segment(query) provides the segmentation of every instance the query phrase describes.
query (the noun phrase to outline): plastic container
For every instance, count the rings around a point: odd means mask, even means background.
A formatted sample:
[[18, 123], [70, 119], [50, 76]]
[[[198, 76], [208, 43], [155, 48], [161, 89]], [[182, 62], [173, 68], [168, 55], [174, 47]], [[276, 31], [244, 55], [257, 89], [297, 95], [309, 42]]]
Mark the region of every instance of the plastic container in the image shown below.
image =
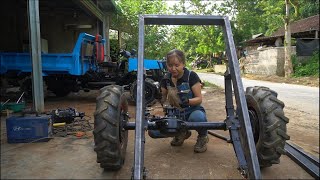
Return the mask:
[[11, 102], [4, 105], [5, 106], [4, 108], [11, 110], [14, 112], [21, 112], [25, 107], [25, 102], [15, 103], [16, 102]]
[[31, 115], [29, 116], [12, 116], [6, 119], [7, 139], [8, 143], [18, 143], [39, 142], [44, 142], [49, 140], [52, 136], [52, 125], [51, 116], [46, 116], [48, 115], [39, 116]]

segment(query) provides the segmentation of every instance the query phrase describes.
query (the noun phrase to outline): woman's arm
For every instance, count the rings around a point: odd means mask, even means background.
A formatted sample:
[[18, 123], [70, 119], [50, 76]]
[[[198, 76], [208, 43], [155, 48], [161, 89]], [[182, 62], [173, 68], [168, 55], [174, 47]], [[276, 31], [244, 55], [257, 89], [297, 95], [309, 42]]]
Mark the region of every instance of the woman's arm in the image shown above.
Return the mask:
[[192, 86], [191, 89], [194, 95], [194, 97], [190, 99], [189, 98], [189, 103], [187, 103], [191, 106], [200, 105], [202, 102], [201, 86], [200, 82], [198, 82]]

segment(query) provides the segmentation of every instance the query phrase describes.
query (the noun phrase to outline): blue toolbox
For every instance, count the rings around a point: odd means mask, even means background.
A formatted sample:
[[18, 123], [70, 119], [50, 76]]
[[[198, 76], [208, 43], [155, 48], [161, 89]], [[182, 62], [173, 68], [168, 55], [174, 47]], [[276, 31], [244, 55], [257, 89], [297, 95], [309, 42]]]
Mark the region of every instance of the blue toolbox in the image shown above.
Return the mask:
[[51, 116], [45, 115], [35, 116], [37, 115], [30, 115], [26, 116], [12, 116], [6, 119], [7, 141], [9, 143], [18, 143], [39, 142], [43, 142], [48, 141], [51, 139], [52, 135], [52, 123]]

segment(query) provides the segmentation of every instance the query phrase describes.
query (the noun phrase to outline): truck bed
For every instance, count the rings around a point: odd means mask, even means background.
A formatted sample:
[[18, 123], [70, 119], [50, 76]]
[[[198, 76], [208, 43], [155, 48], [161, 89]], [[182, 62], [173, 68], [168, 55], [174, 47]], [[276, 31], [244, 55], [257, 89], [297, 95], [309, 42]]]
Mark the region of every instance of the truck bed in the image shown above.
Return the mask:
[[[60, 54], [41, 54], [42, 63], [42, 67], [43, 75], [54, 74], [62, 74], [79, 75], [83, 75], [89, 67], [89, 60], [84, 60], [83, 66], [81, 68], [80, 57], [72, 54], [73, 53]], [[4, 74], [10, 71], [14, 71], [18, 73], [23, 72], [32, 72], [32, 61], [29, 53], [0, 53], [0, 59], [1, 69], [0, 74]]]
[[[82, 32], [79, 36], [72, 53], [45, 53], [41, 54], [43, 76], [51, 74], [60, 74], [79, 75], [83, 75], [87, 72], [89, 68], [95, 68], [95, 65], [91, 61], [91, 56], [86, 56], [84, 53], [81, 55], [82, 44], [92, 44], [94, 41], [94, 36]], [[0, 65], [1, 67], [0, 74], [4, 74], [8, 72], [13, 71], [17, 73], [31, 73], [32, 69], [32, 61], [30, 53], [18, 53], [4, 52], [0, 52]]]

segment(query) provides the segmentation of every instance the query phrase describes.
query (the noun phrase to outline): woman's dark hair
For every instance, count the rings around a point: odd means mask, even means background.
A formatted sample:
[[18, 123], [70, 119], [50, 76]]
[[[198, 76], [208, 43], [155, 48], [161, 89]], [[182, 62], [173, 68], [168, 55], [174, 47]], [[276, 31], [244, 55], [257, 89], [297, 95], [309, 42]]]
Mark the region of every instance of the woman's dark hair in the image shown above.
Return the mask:
[[181, 62], [184, 64], [186, 64], [185, 56], [183, 51], [176, 49], [172, 49], [174, 50], [169, 51], [166, 56], [166, 60], [168, 61], [168, 59], [175, 57]]

